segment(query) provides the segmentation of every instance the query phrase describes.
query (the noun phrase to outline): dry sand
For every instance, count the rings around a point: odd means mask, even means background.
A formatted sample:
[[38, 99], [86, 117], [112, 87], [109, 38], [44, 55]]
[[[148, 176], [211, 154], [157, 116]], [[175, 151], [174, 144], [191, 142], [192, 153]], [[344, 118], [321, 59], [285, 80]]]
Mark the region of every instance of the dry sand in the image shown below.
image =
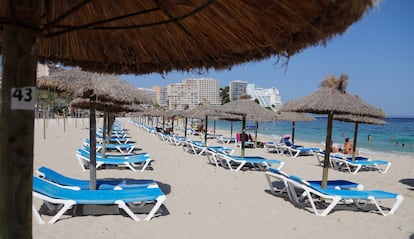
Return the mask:
[[[105, 169], [96, 171], [98, 178], [111, 177], [120, 177], [157, 180], [168, 197], [160, 215], [149, 221], [134, 222], [131, 218], [121, 215], [93, 215], [77, 216], [65, 215], [54, 224], [39, 224], [33, 219], [33, 238], [168, 238], [175, 239], [196, 238], [200, 239], [223, 238], [251, 239], [256, 238], [377, 238], [414, 238], [414, 157], [404, 158], [398, 156], [381, 158], [392, 162], [390, 170], [385, 174], [374, 172], [361, 172], [355, 175], [333, 170], [329, 171], [329, 179], [344, 179], [362, 183], [366, 189], [379, 189], [401, 194], [405, 198], [395, 215], [385, 217], [376, 213], [357, 210], [335, 210], [325, 217], [317, 216], [302, 208], [297, 207], [285, 198], [271, 195], [263, 172], [257, 171], [232, 172], [223, 168], [210, 165], [205, 156], [193, 155], [167, 143], [135, 126], [126, 118], [119, 118], [122, 125], [128, 129], [137, 147], [150, 154], [155, 161], [152, 165], [153, 169], [142, 172], [134, 172], [128, 169]], [[89, 136], [88, 121], [68, 119], [64, 133], [63, 121], [49, 120], [46, 132], [46, 139], [43, 138], [43, 125], [42, 120], [35, 121], [35, 148], [34, 169], [44, 165], [68, 176], [85, 179], [89, 179], [89, 171], [83, 172], [75, 156], [75, 151], [82, 145], [82, 139]], [[322, 170], [313, 156], [293, 158], [269, 153], [264, 149], [246, 149], [246, 155], [259, 155], [284, 161], [285, 165], [283, 170], [290, 174], [295, 174], [307, 179], [321, 179]], [[107, 208], [84, 208], [85, 213], [107, 212]], [[322, 146], [301, 142], [297, 138], [296, 143], [308, 146]], [[209, 145], [219, 145], [215, 140], [209, 140]], [[39, 200], [35, 200], [35, 205], [40, 206]], [[46, 221], [52, 217], [43, 215]], [[239, 148], [234, 154], [240, 154]], [[103, 124], [100, 118], [98, 125]], [[145, 215], [138, 215], [141, 219]]]

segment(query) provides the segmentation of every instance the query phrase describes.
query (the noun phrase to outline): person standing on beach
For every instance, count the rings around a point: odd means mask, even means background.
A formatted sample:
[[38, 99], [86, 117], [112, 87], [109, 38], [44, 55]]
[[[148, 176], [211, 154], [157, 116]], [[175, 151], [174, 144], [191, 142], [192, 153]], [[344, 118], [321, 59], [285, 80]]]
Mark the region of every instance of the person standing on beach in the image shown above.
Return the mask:
[[346, 138], [345, 141], [345, 143], [343, 149], [343, 153], [346, 154], [351, 154], [353, 151], [353, 146], [351, 142], [350, 143], [350, 138]]

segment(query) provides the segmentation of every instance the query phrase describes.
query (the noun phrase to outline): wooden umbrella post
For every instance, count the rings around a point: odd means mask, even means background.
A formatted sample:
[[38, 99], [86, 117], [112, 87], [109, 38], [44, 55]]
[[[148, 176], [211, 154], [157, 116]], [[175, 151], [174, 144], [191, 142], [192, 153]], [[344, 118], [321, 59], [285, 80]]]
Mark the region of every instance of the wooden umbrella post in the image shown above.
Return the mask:
[[353, 162], [355, 160], [356, 152], [357, 137], [359, 124], [358, 122], [355, 122], [354, 137], [353, 149], [352, 154], [352, 158]]
[[246, 116], [247, 115], [243, 114], [242, 119], [242, 126], [241, 143], [241, 157], [244, 158], [245, 156], [245, 138], [246, 132], [245, 134], [246, 120]]
[[[4, 8], [10, 23], [2, 25], [2, 62], [3, 66], [0, 107], [0, 133], [1, 137], [0, 146], [0, 238], [32, 238], [32, 201], [33, 175], [34, 121], [36, 92], [37, 52], [36, 44], [38, 35], [31, 29], [37, 29], [39, 24], [40, 1], [20, 1], [7, 1]], [[29, 21], [21, 22], [14, 18], [24, 16]]]
[[257, 144], [258, 132], [258, 121], [255, 121], [255, 133], [254, 144], [254, 148], [257, 148]]
[[66, 111], [64, 108], [63, 113], [63, 118], [64, 132], [66, 132]]
[[328, 173], [330, 162], [329, 164], [330, 150], [331, 152], [330, 145], [331, 145], [330, 142], [332, 142], [332, 133], [333, 117], [333, 113], [332, 111], [328, 113], [327, 127], [326, 136], [325, 151], [323, 169], [322, 182], [321, 186], [323, 187], [321, 188], [326, 188], [327, 185]]
[[206, 113], [205, 118], [205, 127], [204, 132], [205, 130], [204, 135], [204, 144], [207, 148], [207, 140], [208, 130], [207, 132], [208, 128], [208, 116]]
[[44, 101], [42, 104], [42, 111], [43, 127], [43, 138], [46, 139], [46, 116], [44, 108], [45, 109]]
[[107, 110], [104, 110], [103, 121], [102, 138], [102, 143], [101, 141], [102, 146], [102, 150], [101, 155], [104, 159], [106, 156], [106, 144], [110, 142], [108, 141], [107, 143], [107, 138], [109, 141], [109, 126], [109, 114]]
[[184, 134], [185, 139], [187, 136], [187, 129], [188, 119], [189, 118], [185, 117], [185, 124], [184, 131], [185, 129]]
[[90, 173], [90, 189], [92, 190], [96, 190], [96, 114], [95, 109], [96, 99], [96, 95], [90, 96], [90, 143], [89, 141], [90, 147], [90, 161], [89, 165]]

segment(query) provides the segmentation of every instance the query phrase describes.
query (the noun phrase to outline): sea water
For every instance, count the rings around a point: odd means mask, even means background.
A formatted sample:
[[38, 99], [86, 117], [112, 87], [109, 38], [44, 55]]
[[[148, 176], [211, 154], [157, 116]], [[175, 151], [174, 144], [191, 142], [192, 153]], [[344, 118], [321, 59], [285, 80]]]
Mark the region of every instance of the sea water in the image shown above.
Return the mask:
[[[358, 123], [357, 148], [360, 153], [369, 153], [373, 154], [378, 153], [396, 154], [410, 157], [414, 157], [414, 118], [385, 118], [387, 124], [383, 125], [366, 124]], [[316, 117], [316, 121], [304, 122], [295, 122], [295, 139], [309, 142], [319, 144], [323, 147], [326, 137], [327, 117]], [[292, 134], [292, 122], [278, 121], [272, 122], [259, 122], [258, 133], [269, 137], [276, 141], [280, 139], [281, 135]], [[353, 143], [355, 123], [351, 123], [338, 121], [333, 121], [332, 139], [335, 144], [343, 145], [348, 136]], [[228, 121], [216, 121], [216, 129], [230, 130], [232, 124]], [[241, 132], [241, 122], [233, 122], [233, 137], [236, 132]], [[248, 128], [254, 128], [255, 122], [247, 122]], [[253, 134], [255, 129], [251, 129], [247, 131]], [[213, 126], [213, 120], [209, 124], [209, 128]], [[367, 140], [369, 135], [371, 135], [371, 141]]]

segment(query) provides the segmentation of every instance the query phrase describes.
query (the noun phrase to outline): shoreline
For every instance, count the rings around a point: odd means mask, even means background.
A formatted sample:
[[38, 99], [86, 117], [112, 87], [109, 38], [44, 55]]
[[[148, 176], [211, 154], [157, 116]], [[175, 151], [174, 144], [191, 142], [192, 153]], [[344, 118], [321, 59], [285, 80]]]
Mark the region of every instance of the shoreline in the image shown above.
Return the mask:
[[[370, 155], [373, 157], [377, 158], [379, 157], [385, 159], [390, 158], [388, 157], [395, 158], [414, 159], [414, 154], [409, 152], [396, 152], [374, 151], [369, 149], [357, 147], [357, 149], [360, 155]], [[324, 151], [325, 143], [326, 142], [314, 142], [303, 140], [296, 138], [295, 139], [295, 143], [299, 145], [302, 145], [306, 147], [313, 147], [320, 148]], [[258, 141], [265, 142], [278, 142], [279, 138], [277, 141], [274, 136], [275, 135], [271, 136], [258, 133]], [[230, 135], [230, 130], [228, 130], [220, 128], [216, 128], [216, 134], [221, 134], [224, 136], [229, 137]], [[247, 133], [253, 134], [251, 135], [254, 136], [254, 132], [248, 131]], [[240, 130], [236, 130], [235, 132], [239, 132]], [[214, 132], [209, 130], [211, 134], [212, 133]], [[233, 132], [233, 137], [235, 133]]]
[[[388, 124], [379, 126], [374, 125], [360, 124], [358, 132], [358, 140], [357, 147], [366, 152], [373, 152], [394, 153], [403, 155], [410, 154], [414, 155], [414, 136], [408, 132], [414, 131], [414, 119], [404, 120], [390, 120]], [[309, 122], [297, 122], [296, 127], [295, 138], [314, 144], [320, 144], [325, 142], [326, 132], [326, 119], [322, 118], [317, 118], [317, 120]], [[291, 134], [292, 126], [289, 122], [278, 122], [265, 122], [259, 123], [259, 128], [258, 132], [266, 137], [275, 140], [279, 140], [281, 135], [287, 134]], [[334, 121], [332, 139], [336, 143], [343, 144], [346, 137], [353, 139], [354, 135], [354, 125], [351, 123]], [[223, 121], [216, 121], [217, 128], [226, 129], [230, 129], [230, 123]], [[233, 123], [233, 130], [240, 131], [241, 126], [239, 122]], [[371, 141], [367, 141], [368, 135], [372, 135]], [[248, 133], [253, 133], [255, 130], [248, 130]], [[209, 121], [209, 131], [212, 124]], [[402, 146], [403, 142], [405, 146]]]

